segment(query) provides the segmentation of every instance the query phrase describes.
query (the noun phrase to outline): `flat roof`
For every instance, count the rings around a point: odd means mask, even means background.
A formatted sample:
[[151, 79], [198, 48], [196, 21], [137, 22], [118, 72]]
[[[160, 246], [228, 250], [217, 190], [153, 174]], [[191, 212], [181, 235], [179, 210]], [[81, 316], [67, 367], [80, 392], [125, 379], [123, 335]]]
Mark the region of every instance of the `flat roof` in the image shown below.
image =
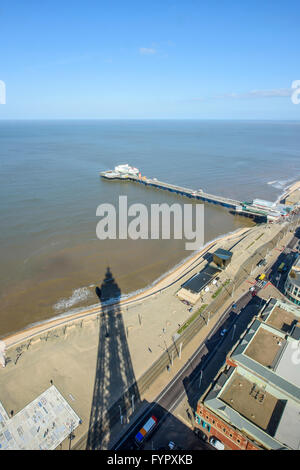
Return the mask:
[[79, 425], [80, 419], [53, 384], [52, 386], [44, 392], [20, 411], [10, 418], [9, 417], [0, 403], [0, 450], [53, 450]]
[[273, 368], [275, 359], [285, 343], [285, 341], [280, 337], [268, 330], [263, 328], [260, 328], [255, 335], [244, 352], [247, 356], [253, 359], [263, 365], [267, 367]]
[[294, 402], [288, 401], [285, 407], [285, 409], [278, 426], [274, 437], [278, 440], [292, 449], [296, 450], [300, 450], [300, 420], [299, 405]]
[[277, 365], [275, 370], [278, 375], [300, 388], [300, 375], [299, 370], [300, 348], [298, 342], [295, 341], [287, 343], [287, 344], [283, 352]]
[[248, 379], [236, 372], [225, 386], [219, 397], [219, 398], [240, 414], [272, 436], [275, 434], [278, 422], [282, 415], [284, 408], [284, 403], [253, 381]]
[[220, 270], [210, 265], [207, 265], [203, 270], [196, 274], [182, 285], [181, 287], [196, 293], [199, 293], [216, 275], [216, 274], [220, 272]]
[[276, 305], [275, 306], [271, 313], [267, 319], [266, 323], [284, 332], [290, 332], [295, 323], [297, 323], [299, 317], [296, 317], [292, 312], [280, 307], [280, 306]]

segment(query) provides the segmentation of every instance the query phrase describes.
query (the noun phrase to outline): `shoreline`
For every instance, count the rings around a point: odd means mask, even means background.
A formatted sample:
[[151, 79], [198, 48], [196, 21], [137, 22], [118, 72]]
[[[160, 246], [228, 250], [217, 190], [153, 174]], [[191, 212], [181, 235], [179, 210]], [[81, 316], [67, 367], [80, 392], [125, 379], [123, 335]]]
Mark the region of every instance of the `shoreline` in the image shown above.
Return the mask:
[[[199, 251], [187, 258], [177, 265], [167, 273], [165, 273], [150, 285], [137, 294], [133, 293], [117, 302], [121, 305], [119, 306], [124, 306], [145, 300], [150, 297], [169, 287], [180, 280], [180, 277], [188, 274], [188, 269], [195, 269], [194, 263], [202, 258], [205, 253], [217, 243], [233, 238], [240, 237], [246, 232], [253, 230], [256, 226], [251, 227], [238, 228], [236, 231], [225, 234], [209, 242]], [[101, 310], [101, 306], [96, 304], [89, 307], [85, 307], [79, 310], [52, 317], [45, 321], [32, 324], [27, 327], [13, 333], [5, 335], [0, 338], [8, 347], [23, 340], [27, 337], [34, 336], [44, 330], [48, 330], [56, 327], [60, 324], [65, 324], [85, 316], [94, 315], [98, 314]], [[111, 305], [115, 304], [112, 301]]]
[[[189, 269], [194, 269], [193, 264], [202, 258], [203, 254], [216, 244], [234, 237], [242, 236], [246, 232], [254, 230], [258, 226], [248, 227], [240, 228], [234, 231], [222, 235], [204, 245], [201, 250], [196, 252], [172, 268], [166, 273], [163, 274], [151, 284], [138, 292], [127, 293], [125, 298], [118, 300], [118, 303], [123, 306], [144, 300], [152, 296], [169, 287], [180, 280], [180, 278], [187, 274]], [[27, 337], [36, 335], [45, 329], [48, 330], [56, 327], [60, 324], [64, 324], [75, 320], [81, 317], [98, 314], [101, 310], [101, 305], [94, 304], [88, 307], [83, 307], [79, 309], [63, 313], [52, 317], [44, 321], [31, 324], [21, 330], [5, 335], [0, 338], [8, 347], [23, 340]], [[300, 189], [300, 180], [293, 183], [285, 189], [283, 193], [278, 197], [277, 201], [285, 198]], [[112, 305], [117, 302], [111, 302]]]

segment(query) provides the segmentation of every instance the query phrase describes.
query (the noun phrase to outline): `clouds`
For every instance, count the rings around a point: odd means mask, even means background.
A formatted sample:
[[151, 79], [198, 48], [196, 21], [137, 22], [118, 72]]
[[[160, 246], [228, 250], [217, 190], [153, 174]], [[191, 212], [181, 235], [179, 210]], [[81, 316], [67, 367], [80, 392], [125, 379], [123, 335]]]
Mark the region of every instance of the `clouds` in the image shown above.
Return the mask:
[[153, 48], [149, 48], [141, 47], [139, 49], [139, 53], [142, 55], [152, 55], [156, 54], [157, 50]]
[[277, 88], [279, 89], [259, 90], [253, 90], [246, 92], [240, 93], [230, 92], [212, 96], [200, 97], [195, 97], [191, 99], [191, 101], [198, 102], [213, 100], [221, 100], [225, 99], [232, 100], [255, 99], [272, 98], [291, 98], [293, 91], [291, 88]]
[[232, 99], [263, 98], [286, 97], [290, 97], [292, 93], [292, 89], [280, 88], [279, 89], [261, 90], [253, 90], [248, 92], [242, 93], [228, 93], [214, 97], [217, 98], [232, 98]]

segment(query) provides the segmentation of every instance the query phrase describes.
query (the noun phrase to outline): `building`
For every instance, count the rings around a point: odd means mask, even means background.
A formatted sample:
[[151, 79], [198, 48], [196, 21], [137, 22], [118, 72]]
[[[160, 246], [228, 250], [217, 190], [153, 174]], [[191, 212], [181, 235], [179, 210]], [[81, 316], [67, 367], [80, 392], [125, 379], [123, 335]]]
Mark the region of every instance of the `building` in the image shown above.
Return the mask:
[[227, 267], [231, 260], [233, 253], [230, 251], [219, 248], [213, 254], [213, 261], [219, 268], [224, 269]]
[[180, 289], [177, 294], [180, 299], [187, 301], [194, 305], [200, 298], [203, 290], [207, 289], [209, 285], [221, 270], [209, 264], [204, 267], [204, 269], [192, 276], [192, 277], [182, 284]]
[[300, 309], [289, 304], [275, 299], [270, 299], [260, 313], [259, 317], [254, 318], [241, 338], [227, 357], [226, 362], [218, 373], [213, 382], [198, 401], [195, 417], [196, 421], [208, 435], [214, 436], [220, 440], [230, 449], [265, 449], [269, 450], [290, 449], [295, 450], [300, 448], [300, 375], [299, 371], [300, 359]]
[[285, 294], [290, 301], [298, 305], [300, 305], [300, 256], [295, 262], [289, 272], [285, 283], [284, 290]]

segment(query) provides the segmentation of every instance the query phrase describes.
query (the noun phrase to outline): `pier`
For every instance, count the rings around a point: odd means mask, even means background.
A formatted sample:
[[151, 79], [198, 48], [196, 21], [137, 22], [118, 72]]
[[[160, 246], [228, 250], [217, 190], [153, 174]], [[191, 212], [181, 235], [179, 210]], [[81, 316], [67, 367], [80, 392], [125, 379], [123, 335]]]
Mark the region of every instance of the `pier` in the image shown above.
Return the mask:
[[267, 201], [256, 199], [251, 202], [244, 202], [221, 196], [210, 194], [205, 192], [201, 189], [195, 190], [183, 187], [173, 184], [160, 181], [155, 178], [150, 178], [141, 175], [138, 169], [125, 164], [116, 166], [114, 170], [109, 170], [100, 172], [100, 176], [108, 180], [132, 181], [147, 186], [157, 189], [164, 190], [186, 197], [212, 204], [219, 205], [229, 210], [231, 214], [252, 218], [256, 222], [260, 223], [276, 221], [288, 215], [292, 208], [280, 205]]
[[103, 177], [108, 180], [112, 180], [131, 181], [158, 189], [162, 190], [166, 190], [173, 193], [179, 194], [179, 195], [209, 203], [220, 205], [229, 209], [237, 210], [242, 206], [242, 202], [232, 199], [203, 192], [202, 190], [195, 190], [160, 181], [156, 179], [138, 176], [133, 174], [126, 174], [118, 173], [114, 171], [104, 171], [99, 174]]

